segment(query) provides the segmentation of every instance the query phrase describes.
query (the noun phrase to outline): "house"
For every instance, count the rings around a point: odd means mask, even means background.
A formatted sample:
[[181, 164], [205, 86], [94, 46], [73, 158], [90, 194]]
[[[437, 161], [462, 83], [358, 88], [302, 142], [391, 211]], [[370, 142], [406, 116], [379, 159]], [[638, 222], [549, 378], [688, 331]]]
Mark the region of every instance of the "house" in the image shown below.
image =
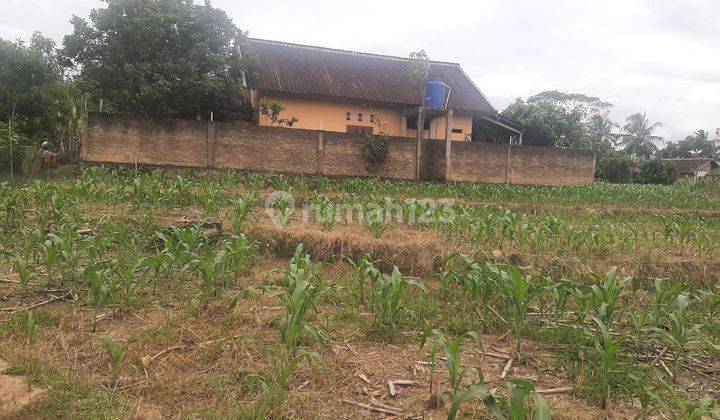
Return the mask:
[[717, 176], [720, 169], [720, 164], [717, 160], [710, 158], [680, 158], [676, 159], [666, 159], [663, 161], [675, 167], [675, 168], [679, 176], [691, 176], [697, 178], [703, 178], [709, 176]]
[[[284, 108], [280, 118], [296, 117], [298, 121], [292, 126], [297, 128], [355, 133], [377, 133], [381, 122], [384, 132], [391, 136], [418, 138], [417, 127], [422, 124], [422, 139], [450, 139], [454, 141], [482, 141], [522, 143], [521, 126], [500, 116], [484, 95], [457, 63], [433, 61], [429, 62], [429, 79], [437, 79], [446, 86], [445, 109], [421, 108], [423, 95], [418, 82], [414, 81], [409, 70], [411, 60], [406, 58], [255, 39], [249, 39], [242, 51], [244, 57], [254, 64], [245, 77], [252, 105], [257, 111], [263, 103], [280, 103]], [[259, 125], [272, 125], [272, 121], [259, 113], [258, 121]]]

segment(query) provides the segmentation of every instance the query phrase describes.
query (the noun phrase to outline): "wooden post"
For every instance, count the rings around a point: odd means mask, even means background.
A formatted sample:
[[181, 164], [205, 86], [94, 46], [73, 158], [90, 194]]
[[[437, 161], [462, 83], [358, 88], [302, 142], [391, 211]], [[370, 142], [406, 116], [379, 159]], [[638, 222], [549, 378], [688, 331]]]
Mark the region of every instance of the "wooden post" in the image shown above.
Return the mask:
[[417, 129], [416, 160], [416, 179], [420, 180], [421, 176], [421, 169], [422, 147], [424, 131], [424, 109], [422, 106], [418, 108], [417, 125]]
[[324, 131], [319, 129], [318, 134], [318, 140], [316, 152], [316, 174], [323, 174], [324, 170]]
[[207, 168], [213, 168], [215, 164], [215, 137], [216, 137], [214, 121], [211, 119], [208, 123], [207, 137], [206, 142], [207, 140]]
[[447, 112], [446, 128], [445, 139], [445, 168], [444, 179], [446, 182], [451, 180], [451, 160], [452, 138], [453, 116], [454, 112], [450, 108]]

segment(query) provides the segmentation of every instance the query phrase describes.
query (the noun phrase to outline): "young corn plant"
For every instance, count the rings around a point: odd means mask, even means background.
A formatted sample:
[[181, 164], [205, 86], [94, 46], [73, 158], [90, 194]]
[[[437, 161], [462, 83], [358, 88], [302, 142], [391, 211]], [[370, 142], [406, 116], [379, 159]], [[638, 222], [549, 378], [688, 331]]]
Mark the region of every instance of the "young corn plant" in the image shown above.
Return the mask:
[[[455, 418], [455, 414], [459, 408], [460, 404], [470, 398], [472, 393], [471, 389], [475, 385], [483, 385], [483, 373], [479, 368], [475, 368], [478, 378], [467, 388], [463, 390], [463, 381], [469, 369], [462, 366], [461, 353], [461, 345], [466, 338], [471, 338], [482, 347], [480, 336], [474, 332], [469, 332], [451, 339], [447, 338], [440, 330], [433, 330], [430, 334], [425, 331], [421, 334], [421, 342], [420, 349], [424, 348], [427, 342], [430, 354], [431, 388], [441, 383], [435, 379], [438, 353], [442, 352], [446, 361], [449, 378], [449, 394], [450, 402], [453, 408], [453, 414], [447, 418]], [[441, 389], [431, 389], [427, 405], [432, 408], [438, 408], [442, 406]]]
[[109, 279], [105, 270], [97, 270], [91, 267], [87, 267], [84, 271], [85, 276], [88, 280], [90, 287], [90, 295], [92, 299], [93, 313], [92, 331], [95, 332], [98, 313], [102, 307], [114, 300], [117, 293], [116, 283]]
[[117, 375], [119, 366], [122, 359], [125, 353], [125, 346], [113, 340], [107, 336], [97, 336], [98, 340], [102, 343], [105, 349], [109, 359], [111, 370], [111, 376], [113, 380], [117, 379]]
[[285, 278], [288, 284], [286, 291], [280, 297], [287, 311], [280, 324], [280, 337], [285, 341], [288, 354], [294, 357], [297, 353], [299, 341], [306, 335], [319, 338], [319, 332], [305, 321], [308, 311], [314, 307], [315, 301], [326, 289], [315, 284], [318, 280], [314, 265], [309, 256], [304, 250], [301, 243], [297, 248], [288, 268], [285, 274]]
[[192, 262], [197, 271], [198, 276], [200, 280], [200, 284], [203, 310], [207, 309], [210, 300], [218, 294], [223, 282], [225, 272], [224, 269], [226, 263], [227, 255], [224, 250], [217, 251], [209, 250], [201, 254], [196, 254]]
[[364, 305], [366, 302], [366, 283], [368, 282], [374, 283], [381, 274], [379, 270], [375, 266], [375, 262], [372, 258], [371, 255], [366, 253], [356, 262], [349, 258], [345, 258], [354, 269], [355, 273], [354, 273], [358, 286], [358, 293], [357, 300], [359, 304]]
[[520, 358], [521, 341], [526, 325], [526, 315], [533, 299], [533, 292], [531, 289], [531, 283], [528, 277], [522, 274], [518, 268], [512, 265], [507, 265], [506, 269], [501, 272], [500, 292], [510, 315], [509, 326], [515, 339], [515, 355]]
[[406, 289], [408, 285], [417, 287], [424, 292], [428, 292], [425, 286], [419, 279], [403, 277], [397, 266], [394, 266], [393, 271], [389, 274], [383, 273], [374, 280], [371, 284], [371, 290], [369, 298], [369, 303], [374, 316], [374, 324], [377, 329], [394, 333], [397, 332], [404, 315], [407, 311], [402, 304]]
[[705, 395], [697, 401], [683, 389], [676, 389], [659, 376], [657, 377], [659, 384], [658, 389], [649, 392], [650, 397], [654, 400], [661, 409], [664, 415], [672, 420], [701, 420], [715, 418], [720, 418], [720, 410], [717, 406], [717, 401], [709, 395]]
[[13, 258], [13, 262], [16, 270], [18, 274], [20, 283], [23, 288], [27, 287], [31, 279], [32, 272], [28, 266], [26, 259], [21, 256], [17, 251]]
[[39, 325], [32, 311], [28, 310], [26, 315], [26, 319], [25, 328], [27, 336], [27, 344], [32, 345], [35, 343], [38, 329], [39, 329]]
[[[516, 380], [507, 382], [508, 398], [503, 395], [496, 396], [485, 391], [478, 390], [478, 395], [483, 396], [485, 405], [489, 412], [498, 420], [524, 420], [528, 419], [539, 420], [550, 420], [552, 416], [549, 406], [543, 397], [539, 394], [535, 392], [534, 387], [530, 382]], [[533, 399], [533, 404], [528, 406], [527, 399], [532, 395]]]
[[392, 225], [378, 220], [372, 220], [367, 223], [368, 228], [375, 239], [378, 239], [384, 235], [384, 233], [392, 228]]
[[232, 218], [232, 226], [234, 234], [239, 234], [241, 231], [243, 226], [252, 212], [255, 204], [255, 200], [251, 195], [246, 195], [231, 201], [233, 207]]
[[[596, 284], [591, 286], [590, 302], [594, 309], [597, 317], [606, 325], [613, 323], [620, 315], [622, 308], [618, 306], [618, 300], [632, 279], [631, 277], [619, 278], [617, 271], [617, 267], [612, 267], [604, 277], [602, 285]], [[593, 275], [597, 278], [601, 276]]]
[[683, 293], [677, 296], [673, 311], [668, 317], [668, 329], [654, 327], [648, 329], [658, 334], [670, 347], [674, 348], [674, 360], [672, 372], [672, 381], [676, 384], [679, 375], [682, 362], [687, 362], [688, 354], [691, 347], [707, 343], [707, 340], [697, 337], [696, 334], [700, 328], [700, 325], [692, 324], [688, 318], [686, 311], [689, 304], [689, 296]]
[[610, 413], [609, 402], [611, 395], [611, 385], [610, 380], [612, 375], [617, 372], [618, 355], [621, 350], [623, 343], [627, 338], [627, 334], [621, 334], [614, 339], [607, 325], [599, 318], [593, 316], [593, 320], [597, 326], [600, 335], [593, 334], [595, 354], [596, 356], [596, 367], [603, 384], [603, 392], [600, 397], [601, 406], [605, 411], [607, 419]]

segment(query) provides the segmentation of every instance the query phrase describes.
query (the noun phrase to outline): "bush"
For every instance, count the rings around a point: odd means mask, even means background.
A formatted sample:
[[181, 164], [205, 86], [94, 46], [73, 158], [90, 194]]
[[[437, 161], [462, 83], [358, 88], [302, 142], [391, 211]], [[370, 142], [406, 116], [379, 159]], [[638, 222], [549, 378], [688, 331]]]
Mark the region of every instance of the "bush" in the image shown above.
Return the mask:
[[596, 171], [596, 178], [615, 183], [626, 183], [630, 182], [632, 174], [630, 165], [631, 161], [629, 156], [614, 153], [605, 155], [598, 161]]
[[646, 184], [658, 184], [669, 185], [674, 183], [678, 177], [675, 167], [659, 159], [652, 159], [641, 162], [639, 166], [640, 171], [639, 178], [639, 182]]
[[377, 171], [378, 167], [384, 163], [387, 159], [389, 154], [389, 137], [382, 131], [377, 134], [370, 134], [366, 135], [366, 139], [363, 148], [363, 152], [368, 162], [368, 170], [373, 173]]

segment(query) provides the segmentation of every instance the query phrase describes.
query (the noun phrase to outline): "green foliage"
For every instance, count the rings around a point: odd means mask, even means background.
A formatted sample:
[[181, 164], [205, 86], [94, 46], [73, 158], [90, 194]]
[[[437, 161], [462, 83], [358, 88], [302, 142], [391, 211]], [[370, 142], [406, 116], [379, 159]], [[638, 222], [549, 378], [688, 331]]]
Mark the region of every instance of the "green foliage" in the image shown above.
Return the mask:
[[368, 162], [368, 167], [371, 172], [376, 172], [379, 166], [386, 162], [389, 155], [389, 143], [390, 141], [388, 135], [383, 131], [376, 134], [367, 134], [365, 137], [365, 141], [362, 147], [363, 153]]
[[288, 284], [285, 294], [279, 295], [285, 305], [287, 312], [281, 322], [280, 333], [286, 344], [286, 348], [289, 354], [296, 354], [299, 340], [306, 334], [315, 337], [319, 336], [316, 329], [306, 323], [307, 312], [314, 307], [315, 300], [327, 290], [316, 284], [318, 280], [314, 265], [309, 256], [303, 249], [303, 244], [299, 244], [285, 274], [285, 278]]
[[113, 340], [107, 336], [97, 336], [98, 340], [102, 343], [105, 349], [109, 359], [111, 367], [111, 373], [113, 378], [117, 376], [117, 370], [124, 355], [126, 350], [125, 346]]
[[627, 183], [632, 179], [631, 162], [629, 156], [616, 153], [610, 153], [598, 158], [595, 178], [614, 183]]
[[89, 21], [76, 16], [72, 18], [73, 33], [65, 37], [63, 51], [66, 57], [79, 67], [78, 86], [98, 100], [103, 97], [109, 112], [191, 118], [214, 112], [217, 119], [232, 119], [248, 110], [244, 102], [241, 71], [247, 67], [238, 51], [246, 36], [223, 11], [212, 7], [209, 2], [199, 6], [190, 0], [168, 0], [156, 1], [134, 0], [112, 0], [103, 8], [92, 10]]
[[[427, 290], [425, 286], [419, 279], [404, 277], [396, 265], [390, 274], [380, 273], [375, 277], [371, 277], [369, 300], [369, 305], [373, 313], [375, 326], [382, 331], [397, 332], [404, 317], [409, 312], [403, 304], [403, 300], [407, 286], [414, 286], [426, 292]], [[374, 270], [367, 273], [375, 275]]]
[[[551, 420], [551, 412], [549, 406], [542, 396], [534, 392], [534, 387], [531, 383], [524, 381], [509, 381], [507, 385], [509, 397], [503, 395], [495, 396], [489, 393], [483, 393], [482, 390], [478, 390], [478, 395], [483, 397], [485, 405], [488, 410], [497, 420], [525, 420], [531, 418], [534, 420]], [[534, 406], [527, 405], [527, 398], [532, 395], [533, 396]]]
[[411, 78], [415, 83], [418, 89], [418, 103], [423, 103], [425, 95], [426, 84], [429, 78], [430, 64], [428, 56], [425, 50], [421, 49], [420, 51], [410, 53], [410, 59], [408, 65], [408, 72]]
[[716, 146], [709, 138], [709, 133], [705, 130], [698, 130], [681, 141], [668, 144], [665, 148], [659, 151], [658, 157], [663, 158], [711, 158], [720, 152]]
[[27, 343], [30, 345], [35, 344], [37, 332], [39, 328], [39, 325], [32, 311], [28, 309], [26, 316], [25, 329], [27, 336]]
[[571, 94], [555, 91], [546, 91], [531, 97], [524, 101], [519, 98], [502, 111], [502, 115], [521, 124], [524, 128], [523, 139], [523, 144], [577, 148], [588, 148], [599, 151], [606, 151], [610, 149], [607, 130], [608, 122], [601, 125], [598, 121], [594, 121], [590, 118], [611, 107], [612, 105], [597, 98], [581, 94]]
[[292, 127], [295, 123], [299, 122], [299, 119], [295, 117], [287, 118], [280, 118], [280, 115], [285, 108], [282, 104], [273, 102], [274, 103], [260, 103], [260, 114], [268, 119], [272, 126], [283, 126]]
[[657, 150], [657, 146], [654, 144], [653, 133], [657, 128], [662, 127], [662, 123], [658, 122], [651, 124], [647, 119], [646, 114], [642, 113], [637, 113], [629, 116], [626, 120], [626, 124], [623, 127], [623, 131], [626, 135], [621, 140], [619, 144], [623, 152], [628, 154], [634, 158], [639, 157], [651, 157]]
[[676, 182], [678, 176], [675, 167], [658, 159], [649, 159], [641, 162], [639, 166], [640, 172], [638, 181], [645, 184], [655, 184], [670, 185]]
[[597, 370], [603, 381], [603, 394], [600, 395], [601, 406], [609, 411], [609, 400], [611, 395], [610, 378], [612, 374], [616, 372], [617, 362], [617, 357], [622, 348], [622, 344], [627, 338], [627, 334], [621, 334], [614, 340], [607, 325], [599, 318], [593, 316], [593, 320], [598, 328], [600, 335], [593, 335]]

